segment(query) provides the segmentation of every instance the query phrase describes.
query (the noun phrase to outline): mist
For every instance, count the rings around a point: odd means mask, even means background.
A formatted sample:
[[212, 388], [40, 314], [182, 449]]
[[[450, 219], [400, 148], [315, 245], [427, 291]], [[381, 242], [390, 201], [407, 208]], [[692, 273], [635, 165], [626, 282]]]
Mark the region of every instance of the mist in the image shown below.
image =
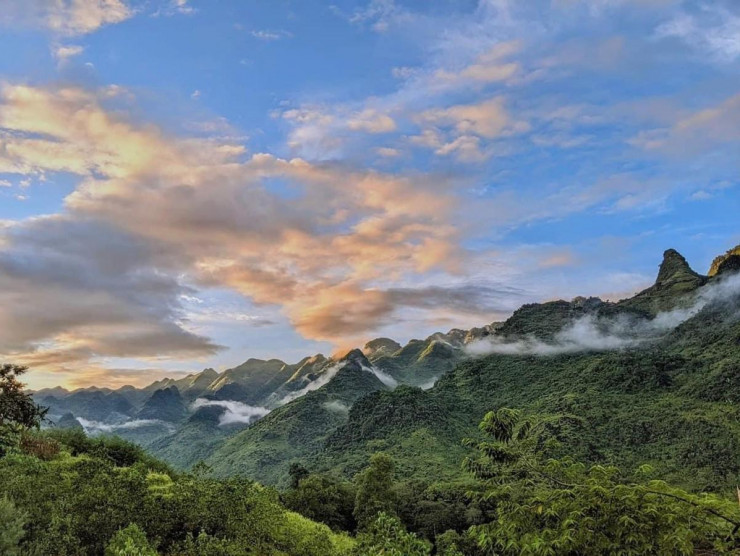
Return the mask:
[[127, 430], [156, 425], [164, 427], [174, 431], [174, 426], [164, 421], [158, 420], [146, 419], [132, 420], [124, 423], [116, 424], [108, 424], [96, 421], [88, 420], [77, 416], [77, 421], [80, 423], [87, 434], [102, 433], [110, 433], [122, 430]]
[[210, 406], [221, 407], [225, 409], [219, 420], [219, 425], [221, 426], [240, 423], [245, 424], [250, 424], [258, 419], [263, 417], [270, 413], [270, 409], [258, 406], [251, 406], [240, 402], [232, 401], [210, 400], [202, 398], [198, 398], [192, 405], [192, 409], [196, 410], [202, 407], [208, 407]]
[[362, 368], [364, 371], [369, 372], [374, 375], [386, 386], [394, 390], [398, 385], [398, 381], [389, 374], [381, 370], [374, 366], [368, 367], [363, 365]]
[[333, 365], [325, 370], [319, 377], [312, 381], [302, 388], [296, 391], [288, 393], [276, 402], [276, 406], [282, 406], [302, 396], [311, 391], [317, 390], [329, 382], [341, 369], [345, 363], [341, 362]]
[[740, 273], [699, 288], [689, 306], [659, 313], [652, 319], [643, 319], [628, 315], [622, 315], [612, 318], [600, 318], [592, 315], [581, 317], [557, 333], [552, 341], [548, 342], [532, 337], [511, 341], [495, 336], [491, 336], [469, 344], [465, 349], [471, 356], [493, 354], [532, 355], [544, 356], [585, 351], [607, 351], [628, 348], [656, 340], [663, 336], [697, 314], [708, 305], [716, 301], [729, 299], [740, 294]]
[[346, 414], [349, 412], [350, 408], [347, 404], [337, 400], [327, 402], [323, 404], [324, 409], [333, 413]]

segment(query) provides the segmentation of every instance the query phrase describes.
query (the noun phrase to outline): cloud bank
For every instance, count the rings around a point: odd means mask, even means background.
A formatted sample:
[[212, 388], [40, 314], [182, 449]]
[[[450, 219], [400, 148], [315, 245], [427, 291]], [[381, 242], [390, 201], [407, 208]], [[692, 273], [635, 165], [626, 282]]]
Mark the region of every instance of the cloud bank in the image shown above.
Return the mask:
[[240, 402], [232, 401], [207, 400], [199, 397], [192, 405], [192, 409], [196, 410], [202, 407], [221, 407], [225, 410], [220, 417], [219, 422], [219, 426], [235, 424], [249, 424], [268, 414], [270, 410], [266, 408], [257, 406], [251, 406]]
[[82, 425], [86, 433], [89, 434], [114, 433], [121, 430], [130, 430], [150, 426], [157, 426], [166, 428], [173, 431], [175, 427], [171, 424], [160, 420], [150, 420], [144, 419], [132, 420], [124, 423], [116, 424], [108, 424], [77, 417], [77, 421]]

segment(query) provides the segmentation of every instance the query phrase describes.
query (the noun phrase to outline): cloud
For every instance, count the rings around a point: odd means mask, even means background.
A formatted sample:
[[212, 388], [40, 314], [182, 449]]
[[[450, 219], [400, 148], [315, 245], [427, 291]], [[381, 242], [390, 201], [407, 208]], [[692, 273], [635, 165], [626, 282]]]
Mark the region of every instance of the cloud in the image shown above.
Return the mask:
[[725, 148], [735, 146], [740, 140], [740, 94], [736, 94], [715, 105], [692, 112], [679, 114], [669, 127], [659, 128], [642, 131], [630, 140], [631, 144], [648, 151], [660, 152], [677, 156], [691, 155], [710, 151], [719, 147]]
[[301, 397], [309, 392], [317, 390], [328, 383], [346, 364], [346, 362], [339, 362], [323, 370], [321, 374], [315, 379], [309, 382], [307, 385], [300, 389], [289, 393], [275, 403], [276, 406], [281, 406]]
[[348, 414], [350, 407], [338, 400], [333, 401], [324, 403], [323, 406], [325, 410], [335, 413], [344, 414]]
[[4, 0], [3, 5], [3, 12], [0, 16], [0, 24], [7, 26], [28, 26], [45, 28], [57, 35], [69, 37], [83, 35], [93, 32], [104, 26], [119, 23], [132, 17], [135, 13], [124, 0]]
[[670, 20], [660, 25], [656, 31], [656, 37], [661, 38], [678, 38], [696, 50], [707, 55], [714, 61], [727, 63], [732, 62], [740, 57], [740, 13], [727, 7], [722, 6], [719, 1], [715, 5], [706, 3], [693, 12], [681, 11]]
[[507, 132], [518, 130], [526, 130], [526, 124], [512, 121], [512, 120], [505, 108], [505, 98], [498, 96], [478, 103], [462, 105], [457, 105], [441, 109], [434, 109], [423, 112], [419, 117], [421, 121], [453, 127], [458, 134], [463, 135], [470, 133], [490, 139]]
[[422, 126], [432, 125], [436, 127], [425, 127], [421, 134], [410, 138], [412, 143], [429, 148], [434, 149], [435, 154], [442, 156], [453, 154], [460, 160], [466, 162], [480, 162], [490, 157], [494, 151], [482, 148], [483, 141], [527, 132], [530, 128], [529, 123], [512, 118], [506, 109], [504, 97], [499, 96], [476, 103], [457, 105], [444, 108], [435, 108], [423, 112], [414, 119]]
[[516, 299], [523, 297], [524, 291], [515, 287], [501, 285], [497, 286], [489, 283], [478, 283], [468, 280], [465, 284], [446, 286], [426, 286], [411, 288], [391, 288], [387, 292], [393, 304], [419, 308], [428, 308], [441, 307], [458, 312], [476, 314], [481, 316], [510, 311]]
[[77, 45], [58, 45], [52, 48], [52, 52], [55, 58], [57, 59], [59, 64], [64, 64], [68, 61], [73, 57], [78, 56], [84, 51], [84, 47]]
[[351, 23], [360, 25], [369, 24], [371, 29], [376, 32], [381, 33], [388, 31], [391, 25], [398, 20], [409, 16], [395, 2], [395, 0], [371, 0], [366, 7], [353, 12], [348, 18]]
[[94, 357], [186, 358], [214, 354], [220, 348], [207, 339], [187, 331], [178, 321], [182, 312], [178, 297], [189, 290], [175, 276], [167, 274], [163, 266], [155, 267], [152, 247], [122, 231], [95, 220], [73, 219], [63, 216], [48, 216], [16, 224], [4, 230], [4, 244], [0, 253], [0, 321], [3, 331], [0, 335], [0, 352], [14, 354], [19, 361], [43, 367], [84, 363]]
[[382, 157], [391, 158], [397, 157], [401, 155], [401, 153], [398, 149], [387, 147], [380, 147], [376, 149], [376, 153]]
[[[394, 318], [394, 313], [404, 306], [398, 293], [386, 291], [380, 283], [389, 278], [419, 275], [435, 269], [455, 271], [465, 252], [459, 248], [460, 235], [452, 222], [456, 201], [443, 180], [430, 176], [406, 177], [330, 164], [313, 164], [301, 159], [281, 159], [268, 154], [244, 155], [245, 147], [227, 140], [169, 136], [157, 127], [127, 120], [122, 109], [130, 100], [119, 91], [64, 88], [53, 90], [6, 84], [0, 94], [0, 171], [41, 177], [63, 171], [78, 176], [78, 188], [65, 199], [66, 213], [40, 218], [5, 228], [0, 246], [0, 263], [4, 271], [0, 320], [7, 325], [0, 336], [4, 350], [49, 367], [103, 357], [181, 358], [211, 355], [220, 347], [191, 331], [190, 316], [181, 303], [198, 288], [224, 288], [241, 293], [258, 304], [278, 305], [304, 337], [341, 342], [350, 337], [361, 337]], [[15, 301], [35, 296], [42, 301], [33, 309]], [[20, 319], [29, 326], [9, 326]]]
[[452, 71], [443, 69], [437, 70], [434, 74], [434, 78], [444, 85], [463, 85], [467, 83], [485, 83], [504, 82], [516, 76], [521, 70], [520, 64], [513, 62], [507, 62], [506, 59], [520, 52], [523, 46], [522, 41], [514, 40], [496, 44], [481, 54], [477, 56], [474, 62], [457, 71]]
[[161, 15], [170, 16], [179, 14], [184, 15], [193, 15], [198, 11], [189, 4], [189, 0], [169, 0], [167, 4], [163, 7], [154, 12], [153, 16], [159, 16]]
[[173, 431], [174, 427], [172, 424], [158, 420], [133, 420], [118, 424], [108, 424], [96, 421], [88, 420], [77, 416], [77, 421], [81, 424], [87, 434], [91, 435], [104, 433], [114, 433], [121, 430], [130, 430], [143, 427], [156, 426], [162, 427]]
[[374, 134], [379, 133], [388, 133], [396, 130], [396, 124], [394, 120], [386, 114], [379, 113], [372, 109], [366, 109], [351, 116], [347, 122], [347, 126], [350, 130], [359, 131], [363, 131]]
[[232, 401], [218, 401], [199, 398], [192, 404], [192, 409], [196, 410], [202, 407], [221, 407], [225, 410], [221, 415], [219, 421], [220, 426], [235, 424], [249, 424], [267, 415], [270, 411], [269, 409], [257, 406], [251, 406], [240, 402]]
[[372, 374], [377, 378], [386, 386], [392, 389], [398, 387], [398, 381], [389, 374], [374, 366], [367, 367], [363, 366], [362, 368], [363, 370]]
[[265, 29], [261, 30], [254, 30], [250, 32], [251, 36], [257, 39], [264, 41], [275, 41], [280, 40], [286, 38], [290, 38], [293, 36], [290, 32], [283, 30], [268, 30]]

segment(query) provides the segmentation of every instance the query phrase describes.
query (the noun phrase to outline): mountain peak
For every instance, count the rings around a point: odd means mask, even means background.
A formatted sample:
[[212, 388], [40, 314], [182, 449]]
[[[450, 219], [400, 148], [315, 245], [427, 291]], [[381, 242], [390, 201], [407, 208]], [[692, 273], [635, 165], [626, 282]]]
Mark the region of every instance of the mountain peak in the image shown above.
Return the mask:
[[353, 362], [363, 366], [369, 367], [371, 365], [365, 356], [365, 355], [360, 349], [356, 348], [348, 352], [346, 355], [341, 358], [341, 361]]
[[718, 256], [714, 259], [708, 273], [709, 277], [729, 271], [733, 271], [740, 270], [740, 245], [739, 245], [729, 250], [724, 254]]
[[372, 340], [366, 343], [362, 350], [367, 357], [375, 357], [383, 355], [391, 355], [403, 347], [397, 342], [389, 338], [381, 337]]
[[674, 249], [669, 249], [664, 252], [663, 258], [656, 281], [656, 285], [661, 286], [669, 285], [678, 282], [697, 281], [701, 281], [701, 276], [692, 269], [684, 257], [679, 252]]

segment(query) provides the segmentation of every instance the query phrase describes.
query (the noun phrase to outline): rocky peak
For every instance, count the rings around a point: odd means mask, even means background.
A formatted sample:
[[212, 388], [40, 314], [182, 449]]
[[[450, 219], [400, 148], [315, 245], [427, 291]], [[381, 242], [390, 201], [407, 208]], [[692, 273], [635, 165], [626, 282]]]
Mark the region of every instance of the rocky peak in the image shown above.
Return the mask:
[[399, 343], [389, 338], [383, 338], [377, 338], [366, 343], [362, 350], [367, 357], [378, 357], [383, 355], [390, 356], [402, 347]]
[[368, 360], [363, 352], [358, 348], [353, 349], [340, 359], [340, 361], [350, 363], [354, 363], [362, 367], [369, 367], [372, 365]]
[[179, 391], [175, 385], [167, 388], [156, 390], [146, 402], [138, 414], [138, 418], [143, 419], [154, 419], [168, 421], [176, 421], [182, 418], [187, 412], [186, 408]]
[[732, 255], [726, 258], [719, 266], [717, 271], [717, 275], [740, 272], [740, 254], [738, 255]]
[[699, 274], [692, 270], [685, 258], [679, 252], [674, 249], [669, 249], [664, 252], [663, 258], [656, 281], [656, 286], [665, 286], [680, 282], [688, 282], [692, 281], [701, 282], [702, 278]]
[[717, 256], [713, 261], [709, 270], [708, 274], [710, 277], [718, 274], [740, 270], [740, 245], [728, 250], [725, 254]]

